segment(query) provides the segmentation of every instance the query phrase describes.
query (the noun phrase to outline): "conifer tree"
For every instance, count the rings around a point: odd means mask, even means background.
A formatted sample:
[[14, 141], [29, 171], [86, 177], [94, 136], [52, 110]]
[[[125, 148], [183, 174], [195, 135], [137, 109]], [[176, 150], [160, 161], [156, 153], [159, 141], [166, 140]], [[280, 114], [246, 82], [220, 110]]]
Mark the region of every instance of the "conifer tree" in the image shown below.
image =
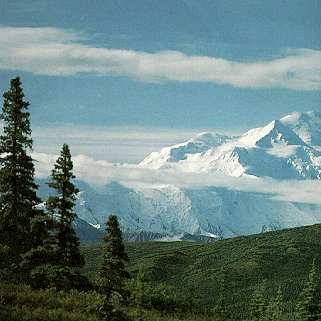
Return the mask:
[[278, 321], [282, 320], [283, 312], [283, 298], [281, 286], [280, 288], [279, 286], [276, 297], [272, 298], [266, 310], [266, 314], [265, 321]]
[[146, 294], [148, 286], [147, 279], [146, 275], [142, 269], [140, 269], [136, 279], [137, 287], [135, 294], [135, 303], [139, 310], [140, 309], [141, 310], [143, 308], [146, 301]]
[[42, 213], [34, 208], [40, 201], [36, 194], [37, 186], [34, 181], [34, 167], [32, 159], [28, 152], [32, 151], [32, 143], [31, 132], [28, 108], [30, 103], [25, 101], [20, 79], [21, 78], [17, 77], [11, 80], [9, 91], [3, 94], [4, 99], [1, 117], [4, 122], [3, 134], [0, 137], [0, 245], [9, 247], [11, 254], [10, 256], [14, 263], [18, 263], [21, 254], [27, 251], [39, 242], [38, 236], [31, 233], [31, 220]]
[[22, 255], [21, 256], [21, 262], [19, 266], [23, 276], [25, 277], [24, 281], [34, 287], [39, 287], [38, 285], [36, 286], [35, 283], [39, 283], [41, 287], [47, 287], [47, 284], [42, 279], [41, 282], [36, 282], [32, 276], [37, 269], [43, 269], [43, 266], [49, 264], [55, 264], [52, 262], [57, 262], [56, 243], [54, 232], [53, 232], [57, 224], [50, 216], [43, 213], [43, 215], [38, 215], [31, 220], [31, 233], [38, 236], [39, 240], [42, 240], [38, 244]]
[[[297, 308], [298, 316], [300, 321], [321, 321], [321, 311], [320, 298], [317, 297], [318, 291], [318, 285], [319, 279], [316, 265], [316, 261], [314, 260], [308, 277], [308, 281], [306, 286], [301, 294], [301, 299], [298, 304], [298, 310]], [[319, 290], [320, 292], [320, 287]]]
[[[99, 276], [97, 281], [98, 291], [104, 295], [104, 303], [101, 309], [101, 316], [105, 319], [111, 321], [126, 321], [130, 319], [124, 312], [120, 303], [124, 297], [125, 292], [124, 288], [125, 280], [131, 278], [125, 267], [125, 262], [129, 261], [128, 257], [123, 244], [121, 232], [118, 221], [117, 216], [113, 215], [110, 215], [106, 223], [106, 229], [103, 241], [104, 241], [103, 246]], [[119, 303], [115, 305], [113, 298], [116, 298]]]
[[114, 291], [122, 295], [124, 294], [124, 283], [126, 279], [129, 279], [129, 274], [125, 268], [125, 263], [129, 261], [128, 257], [123, 244], [121, 232], [118, 221], [117, 216], [111, 214], [108, 218], [106, 225], [106, 232], [103, 239], [104, 240], [103, 247], [99, 277], [100, 277], [99, 282], [100, 291], [104, 294], [109, 298]]
[[58, 220], [57, 242], [59, 258], [59, 265], [69, 267], [79, 267], [83, 266], [84, 262], [83, 256], [79, 253], [79, 240], [72, 226], [72, 223], [77, 216], [73, 209], [75, 205], [76, 195], [79, 191], [73, 183], [72, 181], [75, 177], [72, 172], [73, 168], [73, 164], [69, 148], [67, 144], [64, 144], [60, 155], [57, 160], [51, 175], [52, 181], [47, 184], [56, 190], [56, 195], [49, 197], [46, 203], [47, 210]]
[[250, 309], [251, 319], [251, 321], [260, 321], [264, 320], [266, 307], [266, 280], [259, 285], [259, 286], [254, 293], [253, 296]]

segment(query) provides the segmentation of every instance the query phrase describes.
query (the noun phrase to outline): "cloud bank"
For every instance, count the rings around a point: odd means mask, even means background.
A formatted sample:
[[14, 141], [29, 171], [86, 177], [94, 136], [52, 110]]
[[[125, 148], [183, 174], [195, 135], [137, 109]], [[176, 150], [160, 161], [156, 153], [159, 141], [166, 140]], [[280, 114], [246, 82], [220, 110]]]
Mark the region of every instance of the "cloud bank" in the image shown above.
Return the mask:
[[[264, 194], [274, 199], [285, 201], [314, 204], [321, 204], [321, 182], [316, 180], [277, 180], [269, 178], [232, 177], [227, 175], [215, 173], [181, 173], [171, 170], [155, 170], [140, 168], [130, 164], [117, 165], [104, 161], [97, 161], [90, 157], [82, 154], [73, 157], [74, 167], [74, 172], [77, 178], [97, 187], [113, 182], [117, 182], [127, 187], [138, 189], [142, 189], [169, 185], [173, 185], [184, 188], [199, 188], [209, 186], [227, 188], [234, 190]], [[33, 153], [33, 157], [36, 161], [35, 167], [37, 178], [43, 178], [48, 177], [58, 155], [51, 155], [43, 153]]]
[[178, 51], [163, 51], [152, 53], [130, 50], [124, 50], [94, 47], [80, 34], [73, 31], [53, 28], [24, 28], [0, 27], [0, 69], [19, 70], [39, 75], [60, 76], [71, 76], [81, 73], [87, 73], [101, 75], [125, 76], [144, 82], [205, 82], [232, 86], [242, 88], [282, 88], [294, 90], [321, 90], [321, 51], [303, 48], [288, 50], [280, 57], [264, 61], [254, 61], [246, 62], [230, 61], [220, 57], [198, 56], [188, 55]]
[[73, 154], [85, 154], [95, 159], [103, 159], [115, 163], [137, 163], [141, 161], [152, 152], [160, 149], [165, 146], [170, 146], [179, 142], [183, 142], [195, 136], [199, 131], [184, 129], [146, 127], [126, 126], [90, 126], [67, 123], [61, 123], [57, 124], [45, 124], [42, 126], [34, 126], [32, 134], [34, 141], [34, 151], [38, 153], [53, 154], [59, 153], [64, 142], [68, 144]]

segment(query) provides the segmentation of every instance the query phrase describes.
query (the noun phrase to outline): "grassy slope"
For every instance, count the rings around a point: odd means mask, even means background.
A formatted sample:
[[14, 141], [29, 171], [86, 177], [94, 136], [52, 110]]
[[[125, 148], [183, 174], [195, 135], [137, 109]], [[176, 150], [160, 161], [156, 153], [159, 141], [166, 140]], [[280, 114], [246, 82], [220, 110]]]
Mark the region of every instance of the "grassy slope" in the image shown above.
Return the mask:
[[[321, 272], [321, 224], [304, 227], [250, 236], [228, 239], [209, 244], [180, 242], [168, 243], [126, 243], [126, 250], [130, 257], [130, 262], [128, 269], [134, 277], [141, 270], [145, 271], [150, 280], [157, 282], [165, 282], [175, 286], [184, 294], [192, 293], [197, 306], [204, 311], [213, 309], [217, 300], [219, 288], [218, 279], [223, 268], [226, 280], [226, 299], [232, 317], [239, 320], [246, 317], [251, 296], [259, 283], [266, 279], [268, 286], [268, 297], [273, 297], [276, 293], [278, 286], [282, 286], [286, 308], [289, 314], [293, 310], [299, 294], [306, 283], [308, 275], [313, 259], [317, 260], [318, 268]], [[100, 245], [83, 245], [82, 249], [87, 262], [84, 272], [92, 278], [98, 270], [100, 250]]]

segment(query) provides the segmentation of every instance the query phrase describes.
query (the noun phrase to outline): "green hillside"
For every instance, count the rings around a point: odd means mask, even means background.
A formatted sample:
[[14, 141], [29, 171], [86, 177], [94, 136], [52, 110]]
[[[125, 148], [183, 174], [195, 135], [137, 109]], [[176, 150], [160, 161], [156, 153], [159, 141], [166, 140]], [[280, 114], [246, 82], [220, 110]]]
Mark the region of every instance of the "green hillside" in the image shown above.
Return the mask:
[[[195, 309], [199, 312], [210, 312], [215, 306], [219, 297], [219, 279], [223, 272], [226, 282], [225, 295], [230, 317], [235, 320], [247, 319], [249, 304], [254, 291], [263, 280], [267, 280], [267, 295], [269, 299], [275, 296], [279, 285], [283, 288], [284, 306], [288, 315], [288, 320], [293, 320], [292, 313], [298, 300], [299, 295], [306, 283], [313, 259], [316, 260], [318, 271], [321, 271], [321, 223], [313, 226], [303, 227], [250, 236], [233, 238], [219, 241], [215, 243], [191, 243], [185, 242], [159, 243], [126, 243], [126, 250], [130, 257], [130, 262], [128, 269], [134, 277], [143, 270], [151, 282], [165, 282], [176, 287], [184, 297], [191, 296], [195, 303]], [[82, 251], [85, 255], [86, 265], [83, 272], [92, 278], [98, 270], [100, 250], [100, 245], [82, 245]]]

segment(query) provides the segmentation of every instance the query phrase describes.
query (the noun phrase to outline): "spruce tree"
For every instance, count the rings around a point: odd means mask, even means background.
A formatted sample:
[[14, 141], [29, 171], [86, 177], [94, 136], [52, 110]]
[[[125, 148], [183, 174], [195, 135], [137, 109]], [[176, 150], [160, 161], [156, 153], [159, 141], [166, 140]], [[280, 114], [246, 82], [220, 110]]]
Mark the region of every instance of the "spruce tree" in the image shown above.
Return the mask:
[[104, 240], [103, 247], [99, 277], [99, 287], [101, 292], [107, 296], [109, 299], [113, 292], [116, 292], [123, 296], [124, 293], [124, 283], [126, 279], [129, 279], [129, 274], [125, 268], [125, 263], [129, 261], [128, 257], [123, 244], [121, 232], [118, 221], [117, 216], [111, 214], [108, 218], [106, 225], [106, 231], [103, 240]]
[[263, 321], [265, 317], [266, 303], [266, 281], [263, 281], [258, 287], [254, 293], [253, 296], [250, 308], [251, 320], [252, 321]]
[[265, 321], [278, 321], [282, 320], [283, 312], [283, 296], [281, 287], [279, 287], [277, 293], [276, 297], [272, 298], [266, 310], [266, 314]]
[[[111, 321], [126, 321], [130, 319], [124, 312], [121, 303], [124, 297], [125, 292], [124, 288], [125, 280], [131, 278], [125, 267], [125, 262], [129, 261], [128, 257], [123, 244], [121, 232], [118, 221], [117, 216], [113, 215], [110, 215], [106, 223], [106, 229], [103, 241], [104, 239], [99, 276], [97, 281], [98, 291], [104, 295], [104, 303], [101, 309], [101, 318]], [[119, 302], [115, 304], [115, 299]]]
[[298, 316], [300, 321], [321, 321], [321, 313], [320, 296], [318, 299], [318, 291], [320, 291], [319, 284], [319, 277], [317, 272], [316, 261], [314, 260], [308, 277], [308, 281], [306, 286], [301, 294], [301, 299], [298, 304]]
[[38, 215], [31, 220], [31, 233], [38, 236], [39, 240], [41, 240], [38, 245], [32, 248], [21, 256], [21, 262], [19, 266], [23, 276], [25, 277], [25, 282], [31, 285], [36, 288], [41, 287], [46, 288], [48, 283], [44, 280], [35, 280], [34, 275], [35, 271], [40, 269], [42, 270], [45, 265], [55, 264], [58, 260], [57, 253], [56, 249], [57, 249], [55, 237], [54, 230], [57, 224], [50, 216], [43, 214], [42, 216]]
[[84, 260], [79, 251], [79, 240], [72, 226], [72, 223], [77, 216], [73, 209], [75, 205], [76, 195], [79, 191], [71, 180], [75, 178], [72, 172], [73, 168], [73, 164], [69, 148], [67, 144], [64, 144], [60, 154], [52, 171], [51, 175], [52, 181], [47, 184], [56, 190], [56, 195], [49, 197], [46, 203], [47, 210], [58, 220], [57, 233], [57, 243], [59, 258], [59, 265], [67, 267], [80, 267], [84, 265]]
[[9, 91], [3, 94], [4, 99], [1, 118], [4, 122], [3, 134], [0, 137], [0, 245], [10, 247], [10, 257], [16, 265], [19, 262], [21, 254], [29, 250], [39, 242], [39, 238], [31, 233], [31, 220], [41, 213], [35, 207], [40, 201], [36, 194], [37, 186], [34, 181], [34, 167], [32, 159], [28, 152], [32, 151], [32, 143], [31, 132], [28, 108], [30, 103], [25, 101], [20, 79], [21, 78], [17, 77], [11, 80]]

